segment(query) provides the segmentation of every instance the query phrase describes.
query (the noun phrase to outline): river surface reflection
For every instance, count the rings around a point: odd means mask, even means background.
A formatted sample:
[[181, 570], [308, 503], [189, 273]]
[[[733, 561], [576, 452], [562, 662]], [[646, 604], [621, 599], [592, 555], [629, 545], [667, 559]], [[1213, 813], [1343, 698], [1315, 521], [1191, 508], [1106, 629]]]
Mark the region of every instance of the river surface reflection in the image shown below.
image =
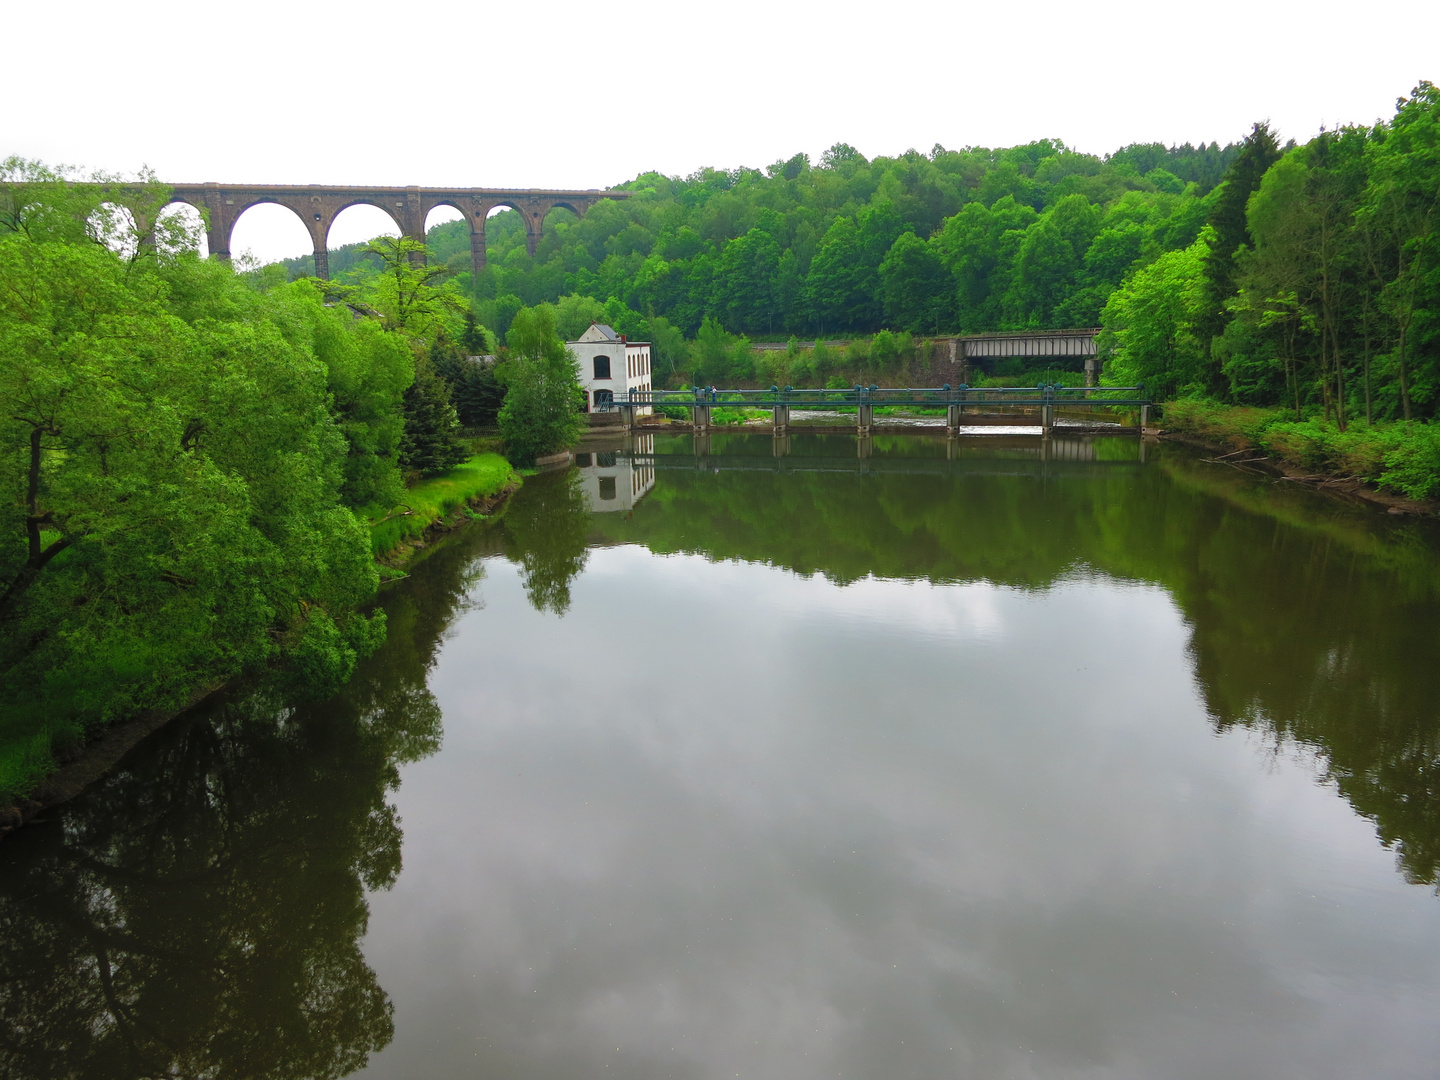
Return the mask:
[[0, 849], [0, 1069], [16, 1077], [293, 1076], [560, 1078], [1431, 1077], [1440, 1054], [1440, 805], [1432, 673], [1440, 667], [1440, 549], [1432, 530], [1206, 463], [1189, 451], [1116, 438], [945, 440], [741, 435], [648, 440], [581, 459], [581, 468], [531, 478], [498, 524], [463, 530], [435, 548], [384, 596], [391, 639], [336, 700], [296, 705], [263, 688], [216, 702], [163, 732], [57, 820], [19, 833]]

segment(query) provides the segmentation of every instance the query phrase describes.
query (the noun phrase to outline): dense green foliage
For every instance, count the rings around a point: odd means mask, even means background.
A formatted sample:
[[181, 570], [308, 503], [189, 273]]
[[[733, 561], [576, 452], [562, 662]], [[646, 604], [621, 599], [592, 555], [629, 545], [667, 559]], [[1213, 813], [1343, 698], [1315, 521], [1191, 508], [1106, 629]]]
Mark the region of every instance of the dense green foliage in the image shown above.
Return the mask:
[[[377, 585], [370, 531], [355, 511], [379, 518], [405, 497], [401, 467], [438, 473], [469, 455], [455, 440], [456, 414], [427, 354], [450, 326], [463, 335], [462, 305], [397, 245], [384, 274], [363, 289], [325, 291], [265, 271], [243, 274], [195, 255], [195, 237], [159, 214], [169, 195], [160, 185], [95, 178], [80, 182], [14, 158], [4, 164], [0, 200], [0, 647], [0, 797], [20, 792], [51, 767], [53, 747], [80, 741], [100, 725], [143, 709], [170, 709], [248, 669], [281, 660], [293, 681], [316, 693], [337, 686], [384, 635], [384, 619], [358, 613]], [[451, 486], [492, 488], [498, 458], [450, 481]]]
[[[759, 337], [867, 334], [885, 328], [922, 333], [1095, 324], [1105, 299], [1131, 266], [1193, 241], [1208, 212], [1207, 198], [1238, 148], [1134, 145], [1101, 160], [1049, 140], [1003, 150], [941, 148], [871, 161], [841, 143], [813, 165], [804, 154], [764, 169], [702, 170], [683, 180], [649, 172], [620, 187], [635, 192], [627, 201], [600, 203], [579, 220], [563, 208], [552, 212], [535, 256], [527, 254], [519, 215], [503, 211], [487, 221], [488, 266], [472, 281], [466, 224], [457, 221], [430, 231], [431, 261], [452, 268], [458, 287], [473, 296], [480, 322], [502, 334], [522, 306], [590, 304], [622, 333], [656, 342], [656, 374], [689, 368], [681, 334], [694, 338], [708, 318], [731, 333]], [[374, 270], [358, 248], [332, 254], [331, 265], [339, 280], [359, 281]], [[308, 272], [308, 258], [290, 261], [292, 273]]]
[[581, 390], [573, 357], [557, 333], [553, 312], [548, 305], [519, 311], [506, 336], [511, 358], [500, 368], [499, 377], [506, 391], [498, 421], [510, 460], [525, 466], [533, 465], [537, 457], [560, 450], [574, 443], [587, 423], [581, 409]]
[[[1198, 243], [1135, 272], [1109, 299], [1102, 318], [1109, 373], [1118, 382], [1143, 381], [1163, 396], [1211, 396], [1237, 405], [1286, 406], [1295, 422], [1318, 416], [1344, 434], [1354, 420], [1432, 419], [1440, 403], [1440, 90], [1423, 82], [1387, 123], [1322, 132], [1308, 143], [1281, 151], [1264, 125], [1257, 125], [1218, 189], [1207, 232]], [[1419, 436], [1397, 435], [1401, 443]]]

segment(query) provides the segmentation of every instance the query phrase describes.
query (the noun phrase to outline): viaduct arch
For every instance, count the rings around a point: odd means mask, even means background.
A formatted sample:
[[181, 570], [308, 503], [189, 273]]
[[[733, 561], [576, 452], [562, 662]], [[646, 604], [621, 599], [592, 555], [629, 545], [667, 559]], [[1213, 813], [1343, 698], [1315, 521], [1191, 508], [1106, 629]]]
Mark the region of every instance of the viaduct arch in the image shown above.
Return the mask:
[[537, 248], [545, 215], [556, 207], [565, 207], [581, 218], [599, 200], [629, 198], [630, 192], [595, 189], [577, 190], [401, 187], [350, 187], [212, 184], [171, 185], [171, 202], [185, 202], [199, 209], [206, 222], [207, 240], [212, 257], [230, 260], [232, 232], [240, 215], [255, 204], [276, 203], [295, 213], [311, 235], [317, 277], [328, 278], [328, 237], [332, 223], [341, 211], [358, 203], [374, 206], [389, 214], [403, 236], [425, 242], [427, 214], [438, 206], [453, 208], [469, 223], [472, 267], [476, 274], [485, 266], [485, 220], [497, 206], [517, 210], [525, 224], [527, 249], [532, 256]]

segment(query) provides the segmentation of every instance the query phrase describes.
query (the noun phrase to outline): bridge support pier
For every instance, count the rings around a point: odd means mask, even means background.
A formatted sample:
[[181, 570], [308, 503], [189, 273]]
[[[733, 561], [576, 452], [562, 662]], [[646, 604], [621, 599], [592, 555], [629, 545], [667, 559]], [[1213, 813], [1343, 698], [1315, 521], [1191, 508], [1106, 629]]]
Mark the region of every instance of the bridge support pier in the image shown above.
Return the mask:
[[484, 218], [480, 217], [477, 223], [472, 226], [470, 237], [470, 249], [473, 279], [477, 283], [486, 264], [486, 243], [484, 227]]
[[1048, 438], [1051, 434], [1054, 418], [1054, 406], [1046, 404], [1041, 406], [1041, 418], [1042, 436]]
[[961, 424], [961, 413], [962, 407], [958, 404], [952, 404], [947, 406], [946, 432], [948, 438], [954, 438], [958, 437]]
[[777, 438], [788, 436], [788, 427], [790, 415], [790, 407], [786, 405], [774, 405], [773, 410], [773, 433]]
[[873, 427], [873, 405], [861, 403], [857, 408], [857, 434], [862, 437], [866, 437], [871, 434]]
[[697, 435], [708, 434], [711, 424], [711, 408], [707, 405], [695, 405], [691, 409], [693, 433]]
[[620, 410], [622, 431], [628, 435], [633, 431], [635, 424], [635, 407], [631, 405], [621, 405]]
[[1085, 358], [1084, 372], [1085, 374], [1085, 387], [1092, 388], [1097, 385], [1098, 368], [1097, 357], [1092, 354]]
[[1149, 426], [1149, 405], [1140, 405], [1140, 427], [1142, 435], [1145, 433], [1145, 429]]

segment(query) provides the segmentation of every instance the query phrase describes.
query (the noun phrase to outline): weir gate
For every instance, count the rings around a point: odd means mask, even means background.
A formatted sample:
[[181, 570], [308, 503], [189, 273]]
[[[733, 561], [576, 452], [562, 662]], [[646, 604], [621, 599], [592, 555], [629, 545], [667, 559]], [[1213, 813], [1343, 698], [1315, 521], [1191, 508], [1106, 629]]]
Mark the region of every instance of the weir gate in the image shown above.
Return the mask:
[[977, 423], [1010, 423], [1016, 426], [1037, 426], [1047, 438], [1061, 412], [1083, 415], [1115, 409], [1139, 409], [1139, 433], [1146, 429], [1151, 402], [1143, 386], [1095, 388], [1043, 384], [1034, 388], [972, 388], [964, 384], [930, 389], [861, 387], [844, 390], [801, 390], [773, 387], [768, 390], [720, 390], [710, 387], [684, 391], [631, 391], [614, 399], [613, 407], [619, 411], [623, 430], [634, 430], [640, 411], [679, 406], [689, 411], [692, 431], [699, 436], [714, 429], [716, 410], [765, 409], [772, 411], [774, 436], [783, 437], [790, 432], [792, 410], [842, 418], [853, 414], [856, 433], [862, 437], [874, 433], [876, 411], [889, 409], [922, 410], [938, 417], [943, 413], [947, 436], [958, 437], [962, 427]]

